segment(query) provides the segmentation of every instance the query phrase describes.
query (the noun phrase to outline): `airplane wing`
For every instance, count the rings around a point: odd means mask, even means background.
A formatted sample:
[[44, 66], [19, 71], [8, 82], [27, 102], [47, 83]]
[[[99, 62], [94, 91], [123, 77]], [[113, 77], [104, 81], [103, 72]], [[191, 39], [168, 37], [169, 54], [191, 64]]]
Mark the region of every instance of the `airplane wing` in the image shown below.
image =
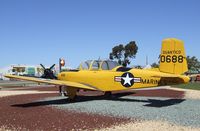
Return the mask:
[[68, 86], [76, 88], [86, 89], [91, 90], [99, 90], [88, 85], [83, 84], [75, 82], [67, 81], [60, 80], [46, 79], [42, 78], [28, 77], [23, 76], [11, 75], [5, 75], [5, 77], [10, 78], [23, 80], [36, 82], [41, 83], [45, 83], [55, 85], [59, 85]]

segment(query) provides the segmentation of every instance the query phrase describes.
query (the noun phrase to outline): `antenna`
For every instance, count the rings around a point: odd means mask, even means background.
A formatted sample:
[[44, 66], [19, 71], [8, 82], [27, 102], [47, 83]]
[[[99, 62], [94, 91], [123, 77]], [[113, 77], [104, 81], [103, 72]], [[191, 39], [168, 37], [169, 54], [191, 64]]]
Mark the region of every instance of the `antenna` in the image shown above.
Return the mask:
[[148, 55], [146, 55], [146, 65], [148, 65]]
[[99, 55], [98, 61], [102, 60], [101, 59]]

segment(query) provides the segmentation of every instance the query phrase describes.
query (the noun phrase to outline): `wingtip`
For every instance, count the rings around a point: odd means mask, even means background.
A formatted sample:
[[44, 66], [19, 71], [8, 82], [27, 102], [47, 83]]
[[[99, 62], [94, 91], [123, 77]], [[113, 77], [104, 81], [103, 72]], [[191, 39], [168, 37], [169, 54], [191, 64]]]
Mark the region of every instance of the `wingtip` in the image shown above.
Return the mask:
[[3, 76], [9, 78], [13, 76], [14, 75], [6, 74]]

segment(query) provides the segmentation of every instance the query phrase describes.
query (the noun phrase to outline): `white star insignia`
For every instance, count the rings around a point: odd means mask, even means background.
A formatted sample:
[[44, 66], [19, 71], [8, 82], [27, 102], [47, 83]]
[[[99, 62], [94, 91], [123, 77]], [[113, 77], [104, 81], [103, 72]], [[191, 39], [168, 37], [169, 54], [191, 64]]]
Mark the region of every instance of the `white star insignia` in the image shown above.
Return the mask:
[[123, 85], [129, 84], [131, 87], [131, 80], [133, 80], [133, 78], [131, 78], [130, 79], [129, 74], [127, 74], [126, 77], [122, 77], [123, 81], [124, 79], [124, 84]]

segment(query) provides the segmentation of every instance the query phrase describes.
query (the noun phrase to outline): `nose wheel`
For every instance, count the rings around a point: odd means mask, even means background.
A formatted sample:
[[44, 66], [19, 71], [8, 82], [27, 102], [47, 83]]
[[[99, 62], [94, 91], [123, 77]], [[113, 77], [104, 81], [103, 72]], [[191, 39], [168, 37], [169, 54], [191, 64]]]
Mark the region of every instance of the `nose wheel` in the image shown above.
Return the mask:
[[62, 96], [67, 96], [66, 86], [59, 86], [59, 95]]

